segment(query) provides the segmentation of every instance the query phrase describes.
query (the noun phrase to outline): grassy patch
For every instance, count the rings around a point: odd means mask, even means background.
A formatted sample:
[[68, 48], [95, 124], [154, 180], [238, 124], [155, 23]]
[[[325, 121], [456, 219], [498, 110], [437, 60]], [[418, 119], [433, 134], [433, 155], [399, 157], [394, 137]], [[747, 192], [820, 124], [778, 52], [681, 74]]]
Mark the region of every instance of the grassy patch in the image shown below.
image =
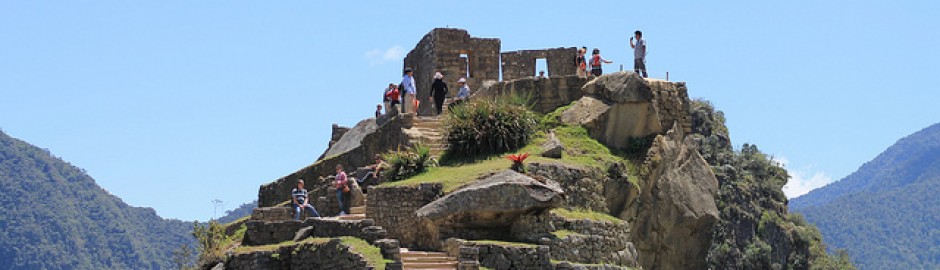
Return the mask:
[[340, 238], [342, 243], [350, 247], [353, 251], [363, 255], [371, 266], [375, 267], [375, 269], [382, 270], [386, 269], [386, 264], [391, 261], [382, 258], [381, 252], [379, 248], [374, 246], [359, 238], [347, 236]]
[[551, 234], [560, 239], [566, 238], [569, 236], [575, 235], [578, 236], [585, 235], [583, 234], [568, 230], [557, 230], [559, 231], [555, 231], [551, 232]]
[[624, 222], [624, 221], [610, 215], [603, 213], [596, 212], [579, 209], [572, 210], [560, 208], [554, 209], [551, 212], [560, 216], [566, 219], [578, 220], [583, 219], [616, 223], [620, 223]]
[[331, 240], [330, 238], [309, 238], [304, 240], [296, 242], [294, 241], [285, 241], [280, 243], [274, 244], [265, 245], [257, 246], [242, 246], [237, 248], [232, 252], [237, 253], [246, 253], [266, 251], [275, 251], [283, 247], [299, 245], [303, 244], [310, 243], [316, 244], [325, 243]]
[[471, 240], [473, 241], [468, 241], [476, 244], [489, 245], [509, 246], [518, 247], [534, 248], [538, 246], [536, 245], [527, 243], [515, 242], [510, 242], [494, 240]]

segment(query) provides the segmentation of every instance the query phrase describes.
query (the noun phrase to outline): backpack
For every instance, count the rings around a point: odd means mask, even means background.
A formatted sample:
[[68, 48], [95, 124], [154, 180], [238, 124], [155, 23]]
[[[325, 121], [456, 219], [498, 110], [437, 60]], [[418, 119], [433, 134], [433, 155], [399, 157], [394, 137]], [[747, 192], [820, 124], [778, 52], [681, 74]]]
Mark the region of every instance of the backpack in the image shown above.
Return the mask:
[[592, 63], [591, 61], [592, 66], [601, 66], [601, 59], [600, 55], [594, 55], [592, 58]]

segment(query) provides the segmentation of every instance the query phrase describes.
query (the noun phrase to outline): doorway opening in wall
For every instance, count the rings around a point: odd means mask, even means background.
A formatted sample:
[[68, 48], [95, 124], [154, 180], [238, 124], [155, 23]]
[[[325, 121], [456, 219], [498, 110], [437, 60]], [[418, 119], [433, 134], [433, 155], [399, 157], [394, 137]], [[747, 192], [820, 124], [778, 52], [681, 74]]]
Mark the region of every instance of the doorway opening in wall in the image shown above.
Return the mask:
[[549, 75], [548, 70], [547, 59], [543, 58], [537, 58], [539, 59], [535, 59], [535, 74], [532, 75], [535, 76], [539, 76], [548, 77]]
[[470, 64], [469, 51], [460, 51], [460, 57], [461, 61], [464, 65], [463, 69], [465, 74], [461, 74], [461, 78], [462, 77], [470, 79], [472, 73], [470, 68]]

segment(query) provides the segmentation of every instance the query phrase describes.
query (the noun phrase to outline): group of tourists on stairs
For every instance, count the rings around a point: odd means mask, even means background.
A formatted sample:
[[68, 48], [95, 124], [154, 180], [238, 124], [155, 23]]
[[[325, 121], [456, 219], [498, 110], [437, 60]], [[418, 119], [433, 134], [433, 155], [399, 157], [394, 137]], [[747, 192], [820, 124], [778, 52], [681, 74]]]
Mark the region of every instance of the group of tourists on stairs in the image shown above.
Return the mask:
[[[401, 83], [397, 85], [391, 82], [383, 92], [383, 104], [378, 104], [375, 113], [376, 118], [383, 115], [382, 110], [384, 104], [385, 115], [393, 110], [400, 110], [401, 113], [409, 113], [408, 107], [410, 106], [412, 113], [417, 113], [420, 103], [416, 96], [418, 91], [413, 74], [414, 70], [406, 67]], [[446, 82], [444, 82], [444, 75], [440, 72], [436, 72], [431, 87], [428, 101], [433, 103], [435, 107], [437, 115], [440, 115], [443, 111], [449, 88]], [[456, 105], [467, 100], [470, 96], [470, 91], [465, 78], [460, 78], [457, 83], [459, 87], [457, 94], [451, 101], [451, 105]]]
[[[343, 168], [339, 163], [336, 167], [336, 174], [332, 183], [333, 188], [335, 188], [335, 192], [340, 211], [339, 217], [350, 213], [350, 202], [352, 187], [352, 183]], [[308, 192], [304, 187], [304, 180], [299, 178], [296, 188], [292, 189], [291, 194], [291, 201], [295, 212], [294, 219], [299, 220], [303, 211], [309, 211], [309, 215], [313, 217], [321, 217], [320, 214], [310, 202]], [[366, 167], [368, 171], [365, 176], [360, 179], [355, 181], [361, 187], [364, 193], [368, 186], [378, 184], [382, 170], [385, 166], [385, 162], [380, 155], [375, 154], [375, 163]]]

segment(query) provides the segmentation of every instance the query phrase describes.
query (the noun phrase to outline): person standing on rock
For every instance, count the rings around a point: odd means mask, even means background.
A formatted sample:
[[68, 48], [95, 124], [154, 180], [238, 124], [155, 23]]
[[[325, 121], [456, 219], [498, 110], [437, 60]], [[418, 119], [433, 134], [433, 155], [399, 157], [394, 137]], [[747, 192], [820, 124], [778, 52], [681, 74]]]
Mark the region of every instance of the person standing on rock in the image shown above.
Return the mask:
[[343, 170], [343, 166], [338, 164], [336, 167], [336, 175], [334, 181], [334, 186], [336, 190], [336, 194], [339, 205], [340, 211], [339, 215], [341, 216], [349, 213], [348, 205], [346, 204], [344, 199], [348, 198], [350, 193], [349, 183], [346, 174]]
[[309, 210], [311, 216], [316, 217], [320, 217], [320, 216], [316, 209], [310, 204], [309, 205], [308, 193], [306, 189], [304, 189], [304, 183], [303, 179], [299, 179], [297, 183], [297, 187], [292, 190], [292, 202], [295, 212], [295, 220], [300, 220], [301, 212], [305, 209]]
[[429, 100], [433, 101], [436, 107], [437, 111], [437, 115], [441, 114], [446, 96], [448, 91], [448, 85], [443, 81], [443, 77], [442, 73], [438, 72], [434, 76], [434, 80], [431, 86], [431, 94]]
[[[646, 40], [642, 38], [642, 32], [638, 30], [634, 32], [634, 36], [630, 40], [630, 45], [632, 49], [633, 47], [635, 60], [634, 61], [634, 69], [635, 73], [640, 74], [645, 78], [649, 78], [648, 77], [645, 60], [647, 52], [647, 44]], [[636, 39], [636, 43], [634, 45], [634, 38]]]
[[415, 100], [416, 90], [415, 80], [413, 76], [413, 70], [410, 68], [406, 68], [404, 74], [401, 84], [400, 90], [402, 95], [401, 102], [402, 100], [402, 113], [407, 113], [406, 106], [410, 104], [414, 107], [413, 111], [417, 112], [417, 108], [414, 103]]
[[581, 47], [583, 48], [578, 49], [577, 54], [574, 60], [574, 63], [577, 69], [577, 74], [579, 78], [587, 78], [587, 66], [586, 64], [587, 62], [585, 58], [586, 56], [586, 47]]
[[592, 69], [591, 72], [593, 76], [601, 76], [603, 73], [601, 65], [604, 64], [608, 64], [613, 63], [613, 61], [609, 61], [605, 59], [602, 58], [600, 54], [600, 50], [598, 48], [594, 48], [592, 53], [591, 66]]

